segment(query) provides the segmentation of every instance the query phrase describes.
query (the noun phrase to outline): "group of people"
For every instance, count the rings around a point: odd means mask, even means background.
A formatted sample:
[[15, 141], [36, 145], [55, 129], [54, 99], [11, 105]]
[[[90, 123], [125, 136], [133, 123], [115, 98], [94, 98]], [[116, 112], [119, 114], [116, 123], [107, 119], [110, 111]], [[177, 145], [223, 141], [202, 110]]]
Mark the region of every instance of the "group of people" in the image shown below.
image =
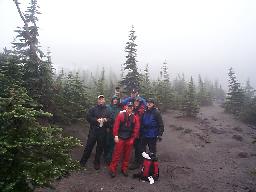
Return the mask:
[[[122, 100], [119, 95], [115, 95], [112, 97], [110, 105], [106, 105], [104, 95], [99, 95], [97, 99], [97, 105], [91, 108], [88, 112], [86, 118], [90, 125], [90, 128], [87, 141], [80, 163], [81, 166], [85, 166], [96, 143], [97, 143], [94, 163], [94, 167], [96, 170], [100, 169], [100, 159], [103, 152], [104, 159], [108, 166], [111, 178], [116, 176], [118, 163], [122, 156], [121, 172], [124, 176], [128, 176], [128, 169], [138, 169], [142, 161], [142, 152], [145, 152], [148, 146], [149, 153], [156, 155], [156, 149], [157, 141], [160, 141], [164, 130], [163, 120], [159, 111], [156, 107], [154, 99], [151, 98], [147, 100], [139, 96], [137, 90], [133, 89], [130, 96]], [[129, 163], [132, 153], [133, 147], [135, 151], [135, 155], [134, 160], [129, 167]]]

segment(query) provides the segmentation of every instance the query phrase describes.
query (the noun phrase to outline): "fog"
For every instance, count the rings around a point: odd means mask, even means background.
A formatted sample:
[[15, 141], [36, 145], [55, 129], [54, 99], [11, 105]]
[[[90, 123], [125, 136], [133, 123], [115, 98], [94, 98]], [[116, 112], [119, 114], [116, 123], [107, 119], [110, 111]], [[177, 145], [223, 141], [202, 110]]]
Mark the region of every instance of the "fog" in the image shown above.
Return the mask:
[[[110, 68], [118, 74], [120, 70], [120, 65], [125, 62], [125, 55], [124, 48], [132, 25], [134, 25], [137, 37], [138, 68], [143, 70], [145, 65], [149, 64], [151, 76], [156, 79], [163, 61], [168, 63], [170, 76], [174, 78], [179, 73], [183, 73], [188, 77], [192, 74], [196, 79], [199, 73], [203, 78], [220, 81], [226, 88], [228, 68], [233, 67], [239, 81], [243, 84], [249, 78], [252, 84], [256, 89], [256, 79], [255, 75], [256, 69], [256, 0], [216, 0], [212, 1], [204, 0], [181, 0], [177, 1], [167, 0], [97, 0], [92, 1], [86, 0], [61, 1], [37, 0], [42, 13], [39, 17], [40, 37], [39, 37], [43, 51], [50, 47], [54, 67], [58, 70], [62, 68], [71, 70], [76, 69], [81, 69], [93, 71], [97, 68], [100, 69], [103, 65], [106, 69]], [[23, 25], [13, 1], [7, 0], [0, 0], [0, 21], [1, 25], [0, 36], [0, 48], [11, 47], [11, 43], [16, 35], [14, 31], [16, 27]], [[22, 5], [28, 5], [25, 0]]]

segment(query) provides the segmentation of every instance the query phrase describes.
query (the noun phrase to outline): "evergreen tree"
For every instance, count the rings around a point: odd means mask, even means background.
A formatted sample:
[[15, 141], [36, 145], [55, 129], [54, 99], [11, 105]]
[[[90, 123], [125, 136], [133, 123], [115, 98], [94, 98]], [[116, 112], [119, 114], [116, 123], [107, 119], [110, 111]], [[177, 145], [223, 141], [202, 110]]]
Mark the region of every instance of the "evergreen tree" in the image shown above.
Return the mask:
[[240, 114], [239, 113], [239, 118], [243, 121], [247, 122], [248, 123], [256, 124], [256, 102], [255, 89], [250, 85], [250, 81], [248, 80], [247, 79], [246, 85], [244, 89], [244, 101]]
[[212, 98], [210, 92], [209, 93], [206, 89], [205, 83], [202, 80], [201, 76], [199, 74], [198, 81], [198, 90], [197, 97], [200, 105], [202, 106], [211, 105], [212, 103]]
[[245, 97], [246, 97], [245, 101], [249, 99], [249, 100], [253, 98], [255, 94], [256, 90], [251, 86], [249, 78], [246, 82], [246, 85], [244, 89]]
[[174, 109], [182, 109], [182, 104], [186, 88], [186, 83], [185, 78], [183, 73], [181, 77], [178, 73], [178, 76], [174, 79], [173, 84], [174, 96], [174, 100], [173, 105]]
[[79, 141], [71, 137], [63, 137], [61, 133], [61, 129], [49, 126], [50, 125], [41, 125], [38, 121], [39, 118], [46, 118], [52, 115], [36, 109], [37, 107], [36, 103], [29, 97], [26, 90], [22, 85], [22, 74], [19, 63], [19, 57], [14, 56], [12, 55], [0, 54], [0, 80], [1, 84], [0, 89], [0, 158], [0, 191], [7, 192], [15, 191], [20, 192], [25, 192], [34, 191], [36, 186], [45, 186], [49, 185], [50, 181], [59, 177], [76, 168], [77, 164], [73, 161], [69, 155], [70, 150], [79, 144]]
[[60, 106], [62, 107], [61, 111], [63, 112], [65, 120], [66, 123], [70, 123], [73, 121], [79, 121], [84, 120], [84, 116], [86, 112], [86, 109], [88, 109], [90, 105], [88, 98], [89, 98], [88, 91], [81, 80], [80, 79], [78, 72], [74, 75], [70, 72], [66, 78], [63, 84], [63, 94], [62, 92], [63, 99], [63, 103], [60, 103], [59, 107]]
[[196, 96], [196, 92], [193, 80], [192, 76], [188, 85], [188, 86], [185, 93], [183, 102], [182, 109], [184, 111], [184, 115], [191, 117], [196, 117], [199, 111], [199, 107]]
[[121, 80], [121, 85], [128, 91], [126, 92], [131, 92], [132, 89], [138, 89], [139, 91], [140, 86], [139, 81], [140, 83], [140, 74], [138, 73], [137, 64], [137, 59], [136, 61], [137, 53], [137, 48], [136, 50], [137, 44], [135, 43], [136, 37], [134, 28], [132, 25], [132, 30], [131, 28], [129, 36], [129, 40], [126, 44], [125, 51], [127, 54], [126, 59], [127, 59], [125, 63], [124, 64], [124, 71], [126, 74], [122, 81]]
[[167, 63], [165, 62], [164, 62], [160, 72], [160, 78], [159, 78], [156, 83], [155, 81], [153, 87], [155, 88], [154, 92], [156, 93], [156, 97], [159, 102], [160, 108], [163, 112], [164, 111], [168, 108], [172, 107], [173, 109], [173, 103], [174, 99], [173, 98], [174, 96], [173, 91], [171, 87], [169, 76]]
[[50, 62], [49, 57], [45, 59], [45, 55], [40, 49], [40, 44], [38, 39], [39, 35], [38, 30], [40, 29], [37, 25], [39, 11], [38, 10], [39, 7], [36, 0], [31, 0], [29, 5], [26, 10], [25, 14], [21, 11], [18, 0], [13, 0], [16, 6], [21, 19], [24, 23], [24, 26], [14, 31], [18, 33], [15, 43], [13, 41], [14, 49], [14, 54], [20, 57], [20, 62], [23, 67], [23, 79], [24, 85], [28, 91], [29, 95], [39, 103], [43, 105], [46, 110], [48, 107], [52, 106], [52, 99], [53, 95], [52, 91], [53, 81], [53, 69], [51, 61]]
[[244, 101], [244, 92], [237, 80], [232, 68], [230, 68], [229, 71], [228, 76], [229, 74], [229, 88], [226, 99], [225, 106], [225, 110], [228, 112], [232, 113], [238, 116], [241, 111]]
[[146, 98], [152, 98], [153, 96], [152, 84], [150, 80], [149, 71], [149, 69], [148, 64], [147, 64], [144, 70], [144, 72], [145, 73], [141, 74], [141, 83], [140, 81], [141, 88], [140, 93]]

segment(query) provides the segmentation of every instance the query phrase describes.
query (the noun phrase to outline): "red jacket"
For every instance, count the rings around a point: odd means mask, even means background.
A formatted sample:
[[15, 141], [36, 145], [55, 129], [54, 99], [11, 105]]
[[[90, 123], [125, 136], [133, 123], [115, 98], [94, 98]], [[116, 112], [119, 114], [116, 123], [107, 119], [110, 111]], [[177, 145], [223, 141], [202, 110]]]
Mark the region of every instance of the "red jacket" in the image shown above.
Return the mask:
[[[124, 122], [125, 118], [124, 120], [125, 115], [124, 114], [128, 112], [124, 111], [121, 111], [117, 116], [115, 120], [115, 121], [113, 129], [113, 137], [118, 136], [120, 125], [121, 122]], [[137, 115], [134, 115], [133, 121], [134, 125], [133, 132], [131, 138], [135, 139], [136, 138], [138, 137], [139, 133], [140, 123], [139, 119]]]

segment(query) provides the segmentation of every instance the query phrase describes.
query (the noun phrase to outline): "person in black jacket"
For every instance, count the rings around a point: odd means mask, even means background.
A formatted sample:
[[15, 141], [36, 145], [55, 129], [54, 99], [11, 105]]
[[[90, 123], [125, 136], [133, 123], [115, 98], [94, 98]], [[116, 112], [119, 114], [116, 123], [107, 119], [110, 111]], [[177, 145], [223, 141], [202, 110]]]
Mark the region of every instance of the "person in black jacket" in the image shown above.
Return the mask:
[[90, 130], [88, 136], [87, 142], [81, 159], [80, 161], [80, 165], [84, 167], [88, 160], [90, 156], [95, 144], [97, 143], [95, 158], [94, 163], [94, 167], [96, 170], [100, 169], [100, 161], [101, 155], [103, 151], [106, 133], [107, 127], [108, 129], [109, 124], [111, 124], [113, 120], [111, 117], [111, 113], [108, 109], [105, 104], [105, 99], [103, 95], [99, 95], [98, 97], [97, 104], [95, 107], [91, 108], [87, 114], [86, 118], [87, 120], [90, 124]]

